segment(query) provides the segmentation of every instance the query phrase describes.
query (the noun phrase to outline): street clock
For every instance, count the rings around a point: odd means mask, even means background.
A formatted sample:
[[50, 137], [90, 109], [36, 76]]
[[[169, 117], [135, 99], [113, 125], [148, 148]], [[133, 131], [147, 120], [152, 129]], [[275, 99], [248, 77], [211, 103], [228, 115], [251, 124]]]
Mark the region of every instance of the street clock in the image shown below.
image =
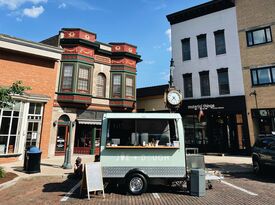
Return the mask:
[[180, 92], [174, 89], [170, 89], [169, 91], [168, 89], [167, 98], [167, 102], [172, 106], [177, 106], [181, 103], [182, 99], [182, 96]]

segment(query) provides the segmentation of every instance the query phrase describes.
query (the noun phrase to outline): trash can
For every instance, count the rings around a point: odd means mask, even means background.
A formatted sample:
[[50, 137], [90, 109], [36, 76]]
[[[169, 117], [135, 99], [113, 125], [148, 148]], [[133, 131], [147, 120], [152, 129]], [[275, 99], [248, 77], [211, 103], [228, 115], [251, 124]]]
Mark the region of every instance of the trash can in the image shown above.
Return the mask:
[[26, 170], [24, 170], [28, 173], [36, 173], [40, 172], [40, 167], [41, 155], [42, 153], [39, 148], [35, 147], [31, 147], [27, 152], [26, 157]]
[[191, 186], [190, 190], [190, 194], [193, 196], [199, 196], [197, 197], [204, 196], [205, 196], [206, 189], [205, 186], [205, 171], [202, 169], [191, 169], [191, 182], [190, 186]]
[[30, 146], [26, 148], [24, 154], [24, 159], [23, 170], [26, 171], [27, 157], [27, 150], [28, 152], [31, 147]]

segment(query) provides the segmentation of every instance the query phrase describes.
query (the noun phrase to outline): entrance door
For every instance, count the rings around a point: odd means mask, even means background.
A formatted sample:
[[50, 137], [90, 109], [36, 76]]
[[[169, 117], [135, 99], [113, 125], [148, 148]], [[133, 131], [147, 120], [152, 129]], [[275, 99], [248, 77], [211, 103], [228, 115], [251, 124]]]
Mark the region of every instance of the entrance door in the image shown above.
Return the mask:
[[58, 127], [56, 141], [55, 155], [63, 155], [65, 151], [67, 143], [69, 131], [69, 126], [67, 125], [58, 125]]

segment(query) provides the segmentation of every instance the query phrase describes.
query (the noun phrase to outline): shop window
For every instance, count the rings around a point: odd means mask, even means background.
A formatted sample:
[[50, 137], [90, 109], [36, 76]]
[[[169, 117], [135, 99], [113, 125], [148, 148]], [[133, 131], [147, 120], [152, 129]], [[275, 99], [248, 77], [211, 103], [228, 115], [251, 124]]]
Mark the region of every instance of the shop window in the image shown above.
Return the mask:
[[89, 69], [88, 67], [80, 66], [79, 65], [78, 76], [78, 82], [77, 87], [78, 91], [83, 92], [88, 92], [89, 90]]
[[105, 97], [106, 82], [106, 78], [104, 74], [103, 73], [99, 73], [97, 77], [97, 97]]
[[209, 71], [203, 71], [199, 73], [200, 77], [200, 84], [201, 92], [201, 96], [210, 96], [210, 86], [209, 75]]
[[65, 64], [63, 65], [63, 69], [62, 86], [62, 90], [65, 91], [71, 91], [72, 89], [73, 72], [73, 65], [71, 64]]
[[246, 32], [247, 38], [247, 44], [248, 46], [252, 46], [260, 44], [264, 44], [267, 43], [272, 42], [271, 28], [269, 27], [265, 27], [260, 29], [248, 31]]
[[133, 97], [134, 95], [134, 81], [133, 77], [127, 76], [126, 77], [126, 97]]
[[121, 75], [119, 74], [114, 74], [113, 77], [112, 93], [112, 96], [115, 97], [121, 97]]
[[192, 75], [191, 73], [189, 74], [185, 74], [183, 75], [184, 89], [184, 96], [185, 98], [192, 97], [193, 97], [192, 84]]
[[25, 145], [25, 147], [34, 146], [39, 146], [40, 138], [40, 131], [42, 122], [43, 108], [43, 104], [39, 103], [30, 103], [29, 108], [28, 116], [27, 133]]
[[175, 128], [175, 124], [174, 120], [155, 120], [157, 119], [152, 120], [148, 119], [144, 120], [126, 119], [111, 119], [109, 122], [108, 134], [107, 139], [107, 146], [147, 146], [151, 147], [162, 146], [177, 146], [178, 138], [177, 132]]
[[274, 84], [275, 82], [275, 67], [265, 67], [263, 68], [251, 69], [251, 75], [252, 85], [259, 85]]
[[215, 39], [215, 43], [216, 55], [224, 54], [226, 53], [226, 49], [225, 40], [224, 30], [219, 30], [215, 32], [214, 33]]
[[208, 56], [207, 49], [207, 45], [206, 34], [202, 34], [202, 35], [197, 36], [198, 48], [198, 54], [199, 58], [207, 57]]
[[16, 141], [19, 136], [18, 134], [22, 116], [20, 113], [21, 103], [16, 103], [12, 108], [8, 108], [0, 109], [0, 154], [4, 154], [15, 153], [17, 148], [16, 145]]
[[181, 39], [182, 49], [182, 55], [183, 61], [191, 60], [190, 44], [190, 38], [186, 38], [182, 40]]
[[217, 70], [218, 76], [219, 92], [220, 95], [229, 94], [230, 94], [229, 82], [228, 75], [228, 69], [226, 68], [221, 68], [223, 69], [219, 69]]

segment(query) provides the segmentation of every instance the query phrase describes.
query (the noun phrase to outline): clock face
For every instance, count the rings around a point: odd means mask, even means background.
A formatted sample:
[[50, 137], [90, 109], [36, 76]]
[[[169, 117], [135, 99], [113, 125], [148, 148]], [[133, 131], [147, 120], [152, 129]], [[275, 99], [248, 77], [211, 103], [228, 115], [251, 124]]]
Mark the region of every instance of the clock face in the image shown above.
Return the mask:
[[176, 105], [180, 104], [180, 103], [182, 99], [181, 95], [178, 91], [174, 90], [173, 90], [169, 92], [167, 96], [167, 98], [168, 102], [172, 105]]

